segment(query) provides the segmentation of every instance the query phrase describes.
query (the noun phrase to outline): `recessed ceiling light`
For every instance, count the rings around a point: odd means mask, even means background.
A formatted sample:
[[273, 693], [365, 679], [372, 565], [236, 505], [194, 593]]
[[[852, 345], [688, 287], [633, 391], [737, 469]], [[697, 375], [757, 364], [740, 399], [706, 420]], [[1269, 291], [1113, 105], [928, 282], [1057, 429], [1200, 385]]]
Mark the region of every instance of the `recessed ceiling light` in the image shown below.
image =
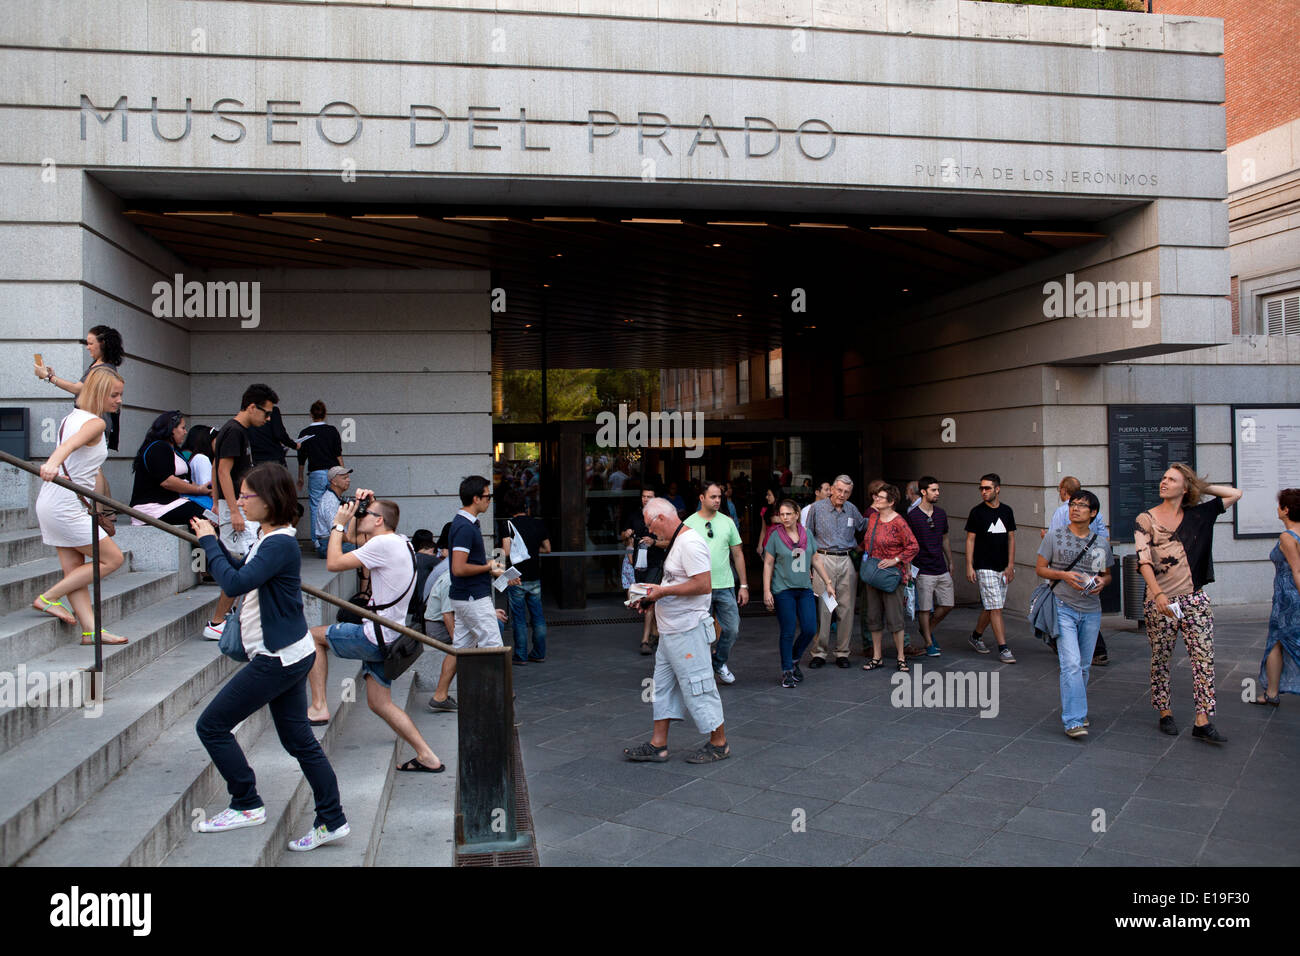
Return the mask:
[[798, 222], [790, 224], [792, 228], [816, 228], [839, 229], [846, 229], [851, 228], [847, 225], [843, 224], [812, 222]]
[[619, 222], [637, 224], [684, 224], [683, 220], [679, 219], [640, 218], [639, 218], [621, 219]]
[[920, 232], [928, 231], [926, 227], [912, 226], [906, 226], [887, 225], [883, 226], [873, 226], [869, 228], [874, 231], [897, 231]]
[[722, 245], [722, 243], [712, 243], [711, 246], [713, 248], [720, 248]]

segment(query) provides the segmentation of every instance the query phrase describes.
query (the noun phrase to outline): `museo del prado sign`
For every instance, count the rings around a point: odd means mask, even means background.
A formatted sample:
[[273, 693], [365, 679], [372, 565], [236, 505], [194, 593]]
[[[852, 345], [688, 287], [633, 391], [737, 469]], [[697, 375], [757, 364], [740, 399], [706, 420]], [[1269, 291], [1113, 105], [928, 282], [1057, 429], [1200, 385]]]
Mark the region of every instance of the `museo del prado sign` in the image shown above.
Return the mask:
[[[550, 151], [560, 136], [583, 135], [588, 153], [596, 153], [600, 143], [627, 131], [623, 142], [635, 141], [638, 154], [694, 156], [697, 151], [714, 151], [722, 157], [762, 158], [775, 154], [783, 142], [791, 142], [800, 157], [814, 162], [830, 157], [836, 149], [836, 134], [828, 122], [810, 117], [791, 129], [762, 116], [745, 116], [740, 128], [719, 127], [708, 112], [687, 126], [675, 124], [665, 112], [643, 111], [624, 117], [605, 109], [587, 109], [584, 120], [540, 123], [529, 118], [526, 108], [474, 105], [464, 107], [462, 118], [432, 104], [410, 104], [398, 118], [409, 127], [409, 149], [435, 148], [446, 143], [470, 150]], [[356, 106], [340, 99], [326, 103], [315, 112], [303, 112], [301, 101], [269, 99], [251, 106], [234, 97], [216, 99], [209, 110], [196, 109], [187, 97], [183, 110], [160, 108], [157, 96], [150, 99], [148, 133], [159, 142], [177, 143], [200, 135], [231, 146], [261, 138], [266, 145], [301, 145], [307, 136], [337, 147], [354, 145], [363, 136], [367, 121]], [[111, 105], [96, 105], [86, 94], [80, 94], [80, 139], [86, 141], [96, 122], [109, 137], [116, 125], [122, 142], [130, 141], [130, 107], [124, 94]], [[452, 123], [464, 123], [464, 135], [452, 137]]]

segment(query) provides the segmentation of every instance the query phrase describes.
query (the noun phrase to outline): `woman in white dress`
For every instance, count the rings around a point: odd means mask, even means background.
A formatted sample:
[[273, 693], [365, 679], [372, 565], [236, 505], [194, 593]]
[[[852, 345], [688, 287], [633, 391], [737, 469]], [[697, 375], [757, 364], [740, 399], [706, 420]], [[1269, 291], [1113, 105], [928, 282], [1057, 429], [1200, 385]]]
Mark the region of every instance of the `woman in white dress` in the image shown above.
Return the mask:
[[[120, 410], [124, 387], [123, 380], [114, 369], [102, 365], [89, 373], [77, 398], [77, 408], [60, 423], [58, 447], [39, 471], [45, 483], [37, 499], [36, 511], [44, 543], [56, 547], [64, 577], [35, 600], [32, 606], [65, 622], [82, 624], [82, 644], [93, 644], [93, 611], [89, 589], [94, 570], [87, 559], [91, 553], [92, 518], [75, 493], [51, 482], [57, 475], [91, 491], [107, 455], [104, 414]], [[112, 539], [100, 528], [100, 575], [104, 577], [121, 567], [125, 557]], [[105, 644], [126, 644], [127, 638], [101, 632]], [[61, 600], [65, 595], [71, 604], [75, 618]]]

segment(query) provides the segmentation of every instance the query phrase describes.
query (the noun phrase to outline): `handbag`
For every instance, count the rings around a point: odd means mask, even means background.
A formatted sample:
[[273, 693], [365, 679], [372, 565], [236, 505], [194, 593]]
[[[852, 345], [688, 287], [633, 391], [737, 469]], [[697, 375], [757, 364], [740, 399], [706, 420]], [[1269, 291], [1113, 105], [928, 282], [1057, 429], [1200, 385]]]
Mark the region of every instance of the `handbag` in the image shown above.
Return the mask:
[[[74, 492], [77, 499], [103, 531], [110, 537], [116, 535], [116, 511], [110, 510], [98, 511], [98, 502], [92, 503], [80, 494]], [[65, 462], [61, 466], [65, 477], [68, 481], [73, 482]], [[60, 425], [58, 444], [62, 444], [63, 427], [66, 423], [66, 417]]]
[[[394, 681], [411, 666], [423, 651], [423, 644], [409, 635], [400, 634], [393, 643], [385, 643], [382, 626], [372, 622], [380, 651], [383, 655], [383, 668], [385, 680]], [[399, 603], [413, 587], [418, 576], [418, 569], [414, 550], [408, 542], [412, 562], [413, 574], [411, 582], [394, 600], [383, 605], [372, 605], [370, 592], [361, 590], [348, 599], [350, 603], [374, 612], [382, 611]], [[363, 623], [360, 616], [344, 608], [339, 608], [335, 619], [341, 623]]]
[[880, 522], [877, 513], [875, 522], [867, 549], [867, 554], [863, 557], [859, 570], [859, 577], [862, 582], [884, 593], [893, 593], [901, 583], [902, 577], [901, 570], [896, 566], [885, 568], [879, 568], [879, 559], [869, 556], [874, 543], [875, 535], [878, 530]]
[[[1031, 593], [1027, 617], [1030, 624], [1034, 629], [1035, 636], [1047, 643], [1054, 645], [1058, 635], [1057, 611], [1053, 591], [1059, 580], [1048, 582], [1045, 578]], [[1097, 534], [1093, 533], [1075, 559], [1064, 569], [1068, 573], [1088, 551], [1096, 540]]]
[[234, 605], [226, 616], [218, 646], [221, 653], [239, 662], [248, 662], [249, 658], [243, 645], [240, 615], [243, 601], [242, 596]]

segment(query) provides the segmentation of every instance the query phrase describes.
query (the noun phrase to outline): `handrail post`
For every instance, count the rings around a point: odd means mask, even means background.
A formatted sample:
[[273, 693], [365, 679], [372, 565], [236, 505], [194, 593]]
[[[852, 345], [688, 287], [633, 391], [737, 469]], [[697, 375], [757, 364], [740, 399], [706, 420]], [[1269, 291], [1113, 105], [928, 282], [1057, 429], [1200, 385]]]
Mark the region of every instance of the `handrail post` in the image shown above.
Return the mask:
[[512, 771], [514, 718], [511, 647], [462, 649], [457, 656], [458, 712], [458, 766], [456, 824], [456, 850], [457, 854], [498, 853], [531, 847], [530, 834], [516, 831], [517, 801]]
[[92, 669], [92, 700], [98, 699], [97, 690], [103, 678], [102, 620], [101, 599], [100, 546], [100, 527], [99, 523], [100, 505], [99, 501], [93, 501], [91, 515], [92, 542], [91, 547], [94, 662]]

